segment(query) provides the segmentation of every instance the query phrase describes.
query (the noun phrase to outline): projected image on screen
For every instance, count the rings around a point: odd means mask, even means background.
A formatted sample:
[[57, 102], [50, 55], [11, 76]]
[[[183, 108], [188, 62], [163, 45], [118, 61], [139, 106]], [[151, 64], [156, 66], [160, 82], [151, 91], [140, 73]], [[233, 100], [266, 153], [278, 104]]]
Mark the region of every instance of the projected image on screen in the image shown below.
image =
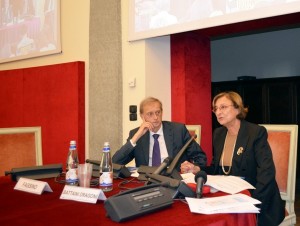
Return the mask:
[[131, 0], [130, 7], [129, 39], [133, 40], [158, 36], [196, 29], [204, 28], [245, 21], [273, 16], [286, 14], [299, 11], [300, 7], [300, 0], [183, 0]]
[[0, 0], [0, 47], [0, 63], [34, 57], [61, 52], [59, 25], [59, 0]]

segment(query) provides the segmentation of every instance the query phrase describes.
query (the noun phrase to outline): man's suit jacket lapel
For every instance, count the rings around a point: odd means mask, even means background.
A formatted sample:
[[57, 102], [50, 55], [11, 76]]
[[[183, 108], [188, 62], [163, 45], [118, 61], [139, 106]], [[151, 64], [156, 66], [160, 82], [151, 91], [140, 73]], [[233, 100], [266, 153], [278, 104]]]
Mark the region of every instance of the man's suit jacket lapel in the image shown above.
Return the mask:
[[150, 133], [149, 131], [145, 133], [140, 139], [141, 144], [140, 146], [142, 150], [138, 150], [141, 152], [139, 153], [143, 153], [143, 157], [145, 162], [146, 162], [148, 166], [149, 164], [149, 152], [150, 142], [149, 135], [150, 137]]
[[[169, 156], [173, 158], [174, 156], [173, 152], [173, 148], [174, 134], [172, 126], [171, 127], [169, 123], [162, 122], [163, 124], [163, 130], [165, 142], [168, 153]], [[141, 146], [142, 150], [141, 151], [143, 154], [144, 161], [149, 165], [149, 152], [150, 142], [149, 135], [150, 137], [150, 132], [148, 131], [140, 138]]]
[[163, 130], [165, 142], [168, 153], [169, 156], [173, 158], [174, 157], [173, 154], [173, 145], [174, 135], [172, 127], [171, 128], [170, 124], [166, 123], [163, 122]]

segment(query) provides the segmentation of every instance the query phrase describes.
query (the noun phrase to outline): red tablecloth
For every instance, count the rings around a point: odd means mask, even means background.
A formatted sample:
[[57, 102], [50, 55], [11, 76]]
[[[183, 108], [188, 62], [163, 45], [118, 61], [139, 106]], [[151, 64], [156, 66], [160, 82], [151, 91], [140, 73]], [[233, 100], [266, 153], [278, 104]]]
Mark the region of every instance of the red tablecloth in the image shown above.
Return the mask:
[[[190, 225], [213, 226], [247, 226], [256, 225], [256, 218], [255, 214], [224, 214], [204, 215], [191, 213], [187, 204], [181, 201], [174, 201], [172, 207], [157, 211], [125, 222], [119, 223], [113, 221], [107, 217], [103, 202], [98, 200], [96, 204], [92, 204], [60, 199], [61, 193], [65, 185], [58, 183], [51, 179], [45, 179], [44, 181], [48, 182], [53, 192], [44, 192], [40, 195], [33, 194], [20, 191], [14, 189], [16, 182], [11, 181], [9, 177], [0, 177], [0, 225], [52, 225], [56, 226], [61, 225], [128, 225], [140, 225], [144, 226], [149, 225], [162, 225], [166, 226], [171, 225]], [[105, 194], [108, 197], [119, 192], [120, 188], [118, 186], [121, 180], [114, 180], [114, 190]], [[136, 187], [141, 185], [136, 181], [132, 182], [124, 186], [131, 187]], [[224, 193], [219, 192], [214, 195], [223, 195]]]

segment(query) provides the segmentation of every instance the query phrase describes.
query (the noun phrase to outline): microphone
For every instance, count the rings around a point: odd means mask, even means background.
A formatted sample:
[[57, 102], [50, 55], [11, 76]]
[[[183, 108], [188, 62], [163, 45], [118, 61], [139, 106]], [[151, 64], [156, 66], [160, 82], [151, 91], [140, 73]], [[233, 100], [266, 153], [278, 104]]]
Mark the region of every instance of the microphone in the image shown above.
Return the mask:
[[176, 166], [179, 161], [181, 157], [188, 147], [193, 140], [194, 142], [194, 139], [198, 137], [197, 136], [195, 133], [190, 139], [181, 149], [177, 154], [172, 162], [166, 172], [166, 175], [171, 175]]
[[[126, 166], [114, 163], [113, 164], [113, 174], [114, 178], [126, 178], [131, 176], [131, 172], [129, 170]], [[99, 171], [100, 161], [96, 160], [86, 159], [86, 163], [94, 164], [93, 165], [93, 177], [99, 177]]]
[[164, 159], [164, 160], [158, 168], [152, 173], [146, 173], [146, 176], [145, 176], [148, 180], [148, 182], [153, 183], [167, 183], [172, 187], [178, 187], [180, 182], [181, 181], [172, 178], [161, 175], [160, 175], [165, 168], [172, 162], [172, 158], [170, 157], [168, 157]]
[[146, 177], [148, 181], [147, 184], [149, 183], [153, 183], [158, 184], [156, 183], [164, 184], [168, 184], [169, 189], [171, 193], [171, 195], [173, 199], [177, 198], [188, 197], [195, 197], [195, 192], [190, 188], [188, 186], [185, 182], [181, 181], [182, 179], [173, 178], [169, 176], [161, 175], [160, 175], [165, 168], [172, 162], [173, 163], [172, 159], [168, 156], [159, 167], [152, 173], [146, 173]]
[[195, 182], [197, 183], [196, 190], [196, 196], [197, 198], [201, 198], [202, 194], [202, 188], [204, 184], [205, 184], [207, 180], [207, 176], [206, 172], [202, 171], [199, 171], [195, 176]]
[[166, 158], [165, 158], [163, 162], [162, 161], [161, 165], [152, 173], [158, 175], [172, 162], [172, 158], [168, 157]]

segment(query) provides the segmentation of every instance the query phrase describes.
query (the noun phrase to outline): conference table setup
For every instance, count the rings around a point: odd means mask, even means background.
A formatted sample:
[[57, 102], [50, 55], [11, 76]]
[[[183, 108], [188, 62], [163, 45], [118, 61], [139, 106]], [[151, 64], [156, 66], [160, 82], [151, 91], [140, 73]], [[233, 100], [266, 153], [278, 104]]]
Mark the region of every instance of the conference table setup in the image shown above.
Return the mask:
[[[256, 225], [256, 213], [233, 213], [211, 214], [200, 214], [191, 212], [188, 204], [185, 199], [174, 199], [169, 204], [162, 208], [157, 208], [152, 212], [141, 214], [119, 222], [109, 216], [105, 203], [114, 197], [118, 194], [125, 194], [138, 189], [145, 190], [149, 187], [154, 187], [153, 195], [159, 193], [153, 185], [147, 185], [142, 181], [135, 177], [121, 178], [114, 179], [112, 191], [103, 193], [107, 199], [106, 201], [97, 199], [96, 203], [83, 202], [69, 199], [62, 199], [61, 197], [67, 186], [62, 182], [56, 178], [46, 178], [37, 180], [44, 182], [50, 190], [46, 189], [40, 194], [35, 194], [16, 189], [21, 179], [15, 181], [9, 176], [2, 176], [0, 179], [0, 206], [1, 210], [0, 225], [81, 225], [85, 224], [94, 225], [156, 225], [197, 225], [206, 226], [232, 225], [247, 226]], [[131, 202], [124, 199], [115, 199], [114, 204], [120, 208], [125, 211], [130, 211]], [[219, 191], [214, 193], [203, 193], [202, 199], [213, 197], [220, 197], [227, 194]], [[141, 200], [151, 199], [148, 194], [132, 197], [137, 203]], [[96, 184], [91, 183], [91, 187], [86, 189], [100, 190]], [[249, 196], [249, 192], [246, 190], [241, 192]], [[97, 182], [98, 178], [93, 177], [92, 181]], [[157, 197], [160, 199], [164, 197]]]

